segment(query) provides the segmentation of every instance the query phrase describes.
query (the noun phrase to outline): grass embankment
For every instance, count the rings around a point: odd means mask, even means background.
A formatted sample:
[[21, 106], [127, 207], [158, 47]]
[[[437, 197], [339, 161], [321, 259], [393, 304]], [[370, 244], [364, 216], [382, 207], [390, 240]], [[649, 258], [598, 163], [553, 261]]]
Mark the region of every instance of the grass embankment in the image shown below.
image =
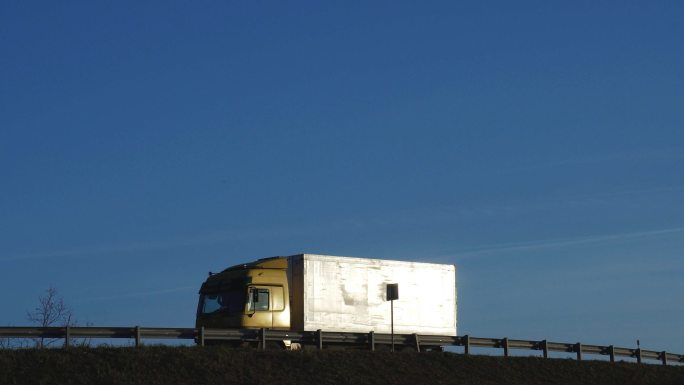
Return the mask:
[[564, 359], [545, 359], [533, 357], [511, 357], [469, 356], [447, 353], [400, 353], [357, 351], [311, 351], [303, 352], [236, 350], [221, 348], [171, 347], [155, 346], [138, 348], [74, 348], [67, 350], [0, 350], [0, 384], [204, 384], [511, 384], [684, 384], [684, 367], [672, 367], [591, 361], [578, 362]]

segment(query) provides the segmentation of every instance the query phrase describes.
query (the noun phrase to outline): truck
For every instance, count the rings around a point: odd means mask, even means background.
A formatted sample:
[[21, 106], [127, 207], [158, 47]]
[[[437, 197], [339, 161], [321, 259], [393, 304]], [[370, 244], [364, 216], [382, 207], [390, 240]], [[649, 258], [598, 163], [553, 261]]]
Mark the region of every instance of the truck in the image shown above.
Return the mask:
[[[195, 327], [248, 329], [253, 328], [290, 331], [363, 332], [457, 336], [456, 265], [309, 254], [296, 255], [264, 258], [230, 267], [218, 273], [210, 273], [200, 289]], [[290, 347], [290, 341], [284, 341], [282, 347]]]

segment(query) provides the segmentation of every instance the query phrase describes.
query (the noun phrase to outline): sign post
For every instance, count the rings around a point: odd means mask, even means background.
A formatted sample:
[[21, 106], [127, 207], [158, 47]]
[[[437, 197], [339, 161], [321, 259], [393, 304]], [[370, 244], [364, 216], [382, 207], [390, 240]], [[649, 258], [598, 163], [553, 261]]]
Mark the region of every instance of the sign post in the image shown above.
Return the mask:
[[394, 328], [393, 305], [393, 301], [399, 299], [398, 290], [398, 286], [397, 282], [392, 284], [387, 284], [386, 291], [386, 299], [391, 302], [391, 351], [394, 352]]

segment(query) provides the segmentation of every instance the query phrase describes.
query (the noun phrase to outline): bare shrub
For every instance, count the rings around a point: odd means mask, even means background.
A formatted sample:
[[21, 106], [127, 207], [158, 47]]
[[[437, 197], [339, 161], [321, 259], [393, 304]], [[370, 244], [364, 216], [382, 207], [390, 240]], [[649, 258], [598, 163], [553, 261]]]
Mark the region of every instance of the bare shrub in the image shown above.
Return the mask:
[[[57, 289], [53, 287], [49, 287], [43, 296], [39, 297], [39, 305], [32, 311], [27, 312], [27, 320], [41, 327], [50, 327], [57, 326], [61, 327], [70, 326], [74, 326], [72, 310], [65, 304], [63, 299], [58, 293]], [[47, 347], [62, 339], [52, 339], [41, 337], [34, 339], [35, 347], [42, 348]]]

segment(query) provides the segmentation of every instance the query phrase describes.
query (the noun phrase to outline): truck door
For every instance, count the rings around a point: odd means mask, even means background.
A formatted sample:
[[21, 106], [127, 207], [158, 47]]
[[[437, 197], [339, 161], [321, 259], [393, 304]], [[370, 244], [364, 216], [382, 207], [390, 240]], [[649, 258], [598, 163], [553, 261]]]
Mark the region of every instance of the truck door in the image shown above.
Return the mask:
[[263, 328], [272, 328], [273, 324], [272, 310], [271, 297], [272, 297], [270, 287], [266, 286], [249, 286], [248, 297], [244, 326], [248, 327]]

